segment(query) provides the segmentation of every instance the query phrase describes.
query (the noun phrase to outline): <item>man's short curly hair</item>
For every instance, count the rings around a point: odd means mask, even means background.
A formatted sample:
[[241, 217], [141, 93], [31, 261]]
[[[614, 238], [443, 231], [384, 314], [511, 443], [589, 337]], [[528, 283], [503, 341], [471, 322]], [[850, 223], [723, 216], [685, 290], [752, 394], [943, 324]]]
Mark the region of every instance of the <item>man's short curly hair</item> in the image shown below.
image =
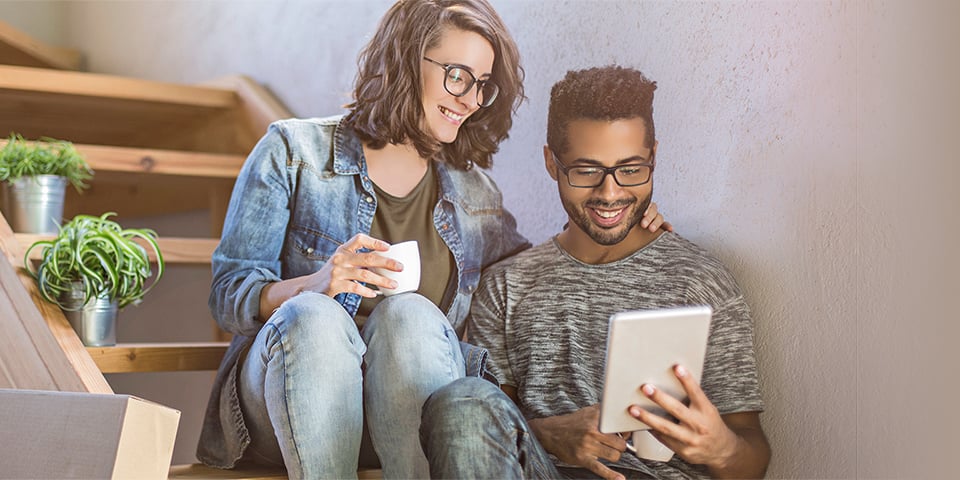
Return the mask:
[[569, 146], [567, 139], [567, 127], [571, 121], [584, 119], [591, 120], [614, 120], [642, 118], [646, 127], [645, 145], [649, 147], [653, 146], [655, 139], [653, 116], [653, 101], [656, 83], [648, 79], [639, 70], [613, 65], [566, 72], [566, 76], [552, 87], [549, 108], [547, 127], [547, 144], [558, 155], [566, 152]]

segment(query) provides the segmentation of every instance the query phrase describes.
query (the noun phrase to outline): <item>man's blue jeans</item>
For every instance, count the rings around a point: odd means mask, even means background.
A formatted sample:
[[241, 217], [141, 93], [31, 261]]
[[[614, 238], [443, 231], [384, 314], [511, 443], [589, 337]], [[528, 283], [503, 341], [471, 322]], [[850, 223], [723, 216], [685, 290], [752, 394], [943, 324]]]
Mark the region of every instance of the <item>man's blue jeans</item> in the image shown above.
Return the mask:
[[262, 328], [242, 364], [239, 383], [242, 410], [251, 438], [247, 456], [260, 463], [285, 464], [290, 478], [356, 478], [364, 416], [385, 478], [428, 478], [428, 464], [417, 439], [422, 403], [437, 389], [464, 375], [464, 362], [456, 334], [441, 311], [427, 299], [417, 294], [402, 294], [384, 299], [369, 316], [361, 333], [342, 306], [328, 296], [307, 291], [283, 303]]
[[536, 439], [519, 410], [510, 398], [491, 382], [475, 377], [468, 377], [456, 381], [435, 392], [424, 405], [420, 433], [420, 439], [430, 465], [430, 473], [433, 478], [451, 479], [476, 478], [500, 479], [543, 478], [562, 478], [546, 452]]
[[[420, 436], [421, 444], [429, 462], [431, 477], [445, 479], [496, 479], [601, 478], [589, 470], [581, 468], [556, 467], [537, 439], [514, 402], [494, 384], [476, 377], [466, 377], [453, 382], [435, 392], [424, 404]], [[629, 478], [649, 478], [645, 473], [624, 469], [615, 469]]]

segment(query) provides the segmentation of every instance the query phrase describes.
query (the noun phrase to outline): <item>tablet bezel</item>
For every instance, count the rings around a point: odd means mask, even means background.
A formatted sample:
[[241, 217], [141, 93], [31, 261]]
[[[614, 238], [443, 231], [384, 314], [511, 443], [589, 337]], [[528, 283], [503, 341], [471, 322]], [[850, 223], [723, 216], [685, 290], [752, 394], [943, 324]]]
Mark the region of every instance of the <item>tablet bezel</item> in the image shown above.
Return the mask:
[[640, 310], [615, 313], [610, 317], [606, 353], [603, 390], [601, 398], [599, 431], [603, 433], [615, 433], [649, 429], [649, 426], [630, 415], [627, 411], [630, 405], [636, 404], [662, 416], [667, 416], [663, 409], [646, 397], [639, 389], [642, 384], [649, 383], [681, 400], [687, 400], [687, 394], [671, 369], [674, 365], [680, 364], [687, 368], [698, 382], [701, 378], [712, 314], [710, 306], [686, 306], [651, 310]]

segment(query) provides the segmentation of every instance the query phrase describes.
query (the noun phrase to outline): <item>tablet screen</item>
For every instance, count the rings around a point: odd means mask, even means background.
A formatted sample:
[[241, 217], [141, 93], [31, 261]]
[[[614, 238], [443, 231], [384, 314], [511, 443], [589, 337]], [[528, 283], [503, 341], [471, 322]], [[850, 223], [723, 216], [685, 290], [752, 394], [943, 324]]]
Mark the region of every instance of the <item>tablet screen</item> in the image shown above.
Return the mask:
[[680, 400], [687, 400], [686, 392], [673, 373], [673, 365], [680, 364], [687, 368], [698, 382], [701, 378], [712, 310], [709, 306], [696, 306], [663, 309], [621, 312], [611, 316], [609, 325], [603, 390], [602, 394], [599, 430], [603, 433], [626, 432], [649, 429], [647, 425], [631, 416], [627, 411], [630, 405], [637, 404], [660, 416], [666, 416], [665, 412], [639, 390], [641, 385], [649, 383]]

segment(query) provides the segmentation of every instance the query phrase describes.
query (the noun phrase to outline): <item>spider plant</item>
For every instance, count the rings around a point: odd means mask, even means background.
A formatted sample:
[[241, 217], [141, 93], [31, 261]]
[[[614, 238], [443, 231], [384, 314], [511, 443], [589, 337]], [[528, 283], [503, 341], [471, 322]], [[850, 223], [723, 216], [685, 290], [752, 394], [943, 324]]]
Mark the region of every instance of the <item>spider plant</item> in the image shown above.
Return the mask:
[[[76, 310], [65, 306], [62, 297], [74, 288], [73, 284], [81, 285], [84, 301], [80, 307], [95, 298], [108, 298], [118, 302], [118, 308], [139, 303], [147, 292], [156, 284], [163, 274], [164, 262], [157, 243], [157, 234], [151, 229], [124, 229], [116, 222], [108, 218], [116, 213], [110, 212], [99, 216], [79, 215], [61, 227], [57, 236], [53, 239], [36, 241], [27, 250], [24, 261], [27, 270], [37, 282], [42, 297], [66, 310]], [[157, 270], [152, 282], [148, 286], [146, 282], [152, 273], [147, 250], [134, 240], [141, 239], [156, 255]], [[35, 271], [29, 258], [31, 251], [42, 246], [41, 260]]]
[[12, 133], [6, 143], [0, 151], [0, 181], [12, 182], [24, 177], [32, 177], [42, 175], [54, 175], [64, 177], [78, 192], [89, 186], [86, 182], [92, 178], [93, 172], [83, 157], [70, 142], [45, 137], [36, 142], [28, 142], [20, 134]]

